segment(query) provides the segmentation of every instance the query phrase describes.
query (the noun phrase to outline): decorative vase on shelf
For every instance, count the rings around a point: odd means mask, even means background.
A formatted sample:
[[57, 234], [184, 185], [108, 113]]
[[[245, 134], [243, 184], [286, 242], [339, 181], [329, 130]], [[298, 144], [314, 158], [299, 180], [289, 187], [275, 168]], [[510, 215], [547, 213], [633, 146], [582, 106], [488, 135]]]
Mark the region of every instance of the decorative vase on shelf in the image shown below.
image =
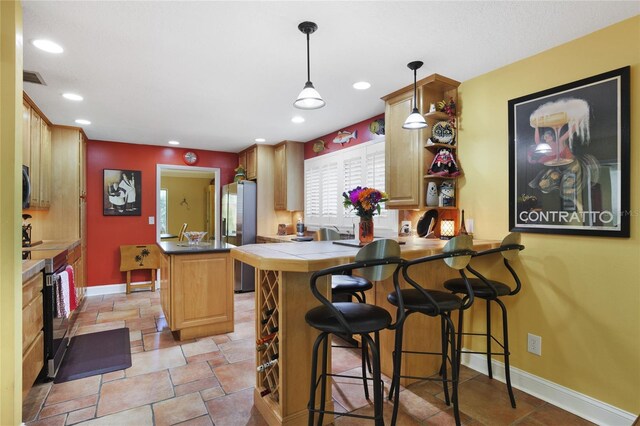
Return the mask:
[[365, 218], [361, 217], [359, 225], [359, 238], [360, 244], [365, 244], [369, 243], [373, 241], [374, 231], [374, 224], [372, 218]]
[[437, 186], [435, 182], [431, 181], [432, 182], [429, 182], [427, 186], [426, 197], [426, 205], [429, 206], [438, 206], [439, 200]]

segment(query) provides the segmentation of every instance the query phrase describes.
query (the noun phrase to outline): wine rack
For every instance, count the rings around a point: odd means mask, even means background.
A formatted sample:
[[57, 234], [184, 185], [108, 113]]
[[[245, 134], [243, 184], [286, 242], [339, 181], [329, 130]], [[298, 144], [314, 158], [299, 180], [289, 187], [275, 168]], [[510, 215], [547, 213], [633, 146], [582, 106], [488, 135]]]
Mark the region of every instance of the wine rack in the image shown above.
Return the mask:
[[256, 384], [261, 396], [279, 404], [280, 377], [279, 350], [279, 302], [278, 295], [281, 278], [279, 271], [258, 270], [259, 288], [256, 318], [256, 328], [258, 332], [256, 336], [257, 360], [257, 377]]

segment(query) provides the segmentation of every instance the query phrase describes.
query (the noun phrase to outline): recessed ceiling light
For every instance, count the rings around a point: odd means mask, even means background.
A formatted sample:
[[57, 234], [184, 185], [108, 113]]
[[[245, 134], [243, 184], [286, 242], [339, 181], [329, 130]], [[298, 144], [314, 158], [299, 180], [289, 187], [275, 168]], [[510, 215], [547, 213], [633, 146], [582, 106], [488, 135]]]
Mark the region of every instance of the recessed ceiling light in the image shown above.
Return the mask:
[[168, 144], [173, 145], [179, 145], [180, 143], [180, 142], [175, 140], [172, 140], [168, 141]]
[[305, 122], [305, 119], [303, 117], [299, 116], [295, 116], [290, 120], [294, 123], [301, 123]]
[[370, 88], [371, 86], [372, 85], [368, 82], [364, 81], [360, 81], [353, 84], [353, 88], [359, 90], [365, 90]]
[[76, 118], [75, 123], [83, 125], [90, 125], [91, 123], [91, 121], [84, 119], [77, 119]]
[[71, 93], [64, 93], [62, 96], [67, 99], [69, 100], [76, 101], [82, 101], [83, 99], [83, 97], [77, 94]]
[[49, 40], [43, 39], [32, 40], [32, 44], [36, 47], [47, 52], [52, 53], [61, 53], [65, 50], [61, 46], [54, 42]]
[[256, 137], [255, 142], [260, 143], [266, 142], [266, 139], [264, 138], [257, 138]]

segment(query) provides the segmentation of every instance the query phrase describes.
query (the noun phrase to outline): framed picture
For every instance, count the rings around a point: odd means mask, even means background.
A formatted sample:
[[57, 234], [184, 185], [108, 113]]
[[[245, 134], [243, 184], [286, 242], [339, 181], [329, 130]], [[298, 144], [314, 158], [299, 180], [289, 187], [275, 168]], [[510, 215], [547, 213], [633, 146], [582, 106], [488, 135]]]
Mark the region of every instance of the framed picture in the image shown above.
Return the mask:
[[630, 66], [619, 69], [508, 101], [509, 129], [509, 225], [511, 231], [617, 237], [629, 237], [630, 151], [630, 119], [629, 84]]
[[108, 216], [141, 216], [141, 171], [125, 170], [116, 170], [104, 169], [103, 174], [103, 215]]

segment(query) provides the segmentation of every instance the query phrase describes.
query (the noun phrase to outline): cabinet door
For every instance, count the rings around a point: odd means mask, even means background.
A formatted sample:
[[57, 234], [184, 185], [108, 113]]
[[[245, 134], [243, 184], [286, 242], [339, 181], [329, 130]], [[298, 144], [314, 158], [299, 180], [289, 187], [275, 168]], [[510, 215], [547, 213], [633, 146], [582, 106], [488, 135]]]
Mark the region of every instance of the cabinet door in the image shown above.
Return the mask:
[[242, 166], [245, 170], [246, 172], [247, 168], [247, 151], [243, 151], [239, 153], [239, 166]]
[[30, 129], [30, 170], [31, 194], [30, 207], [35, 208], [40, 207], [40, 159], [41, 117], [33, 110], [31, 110]]
[[39, 184], [40, 192], [40, 208], [49, 208], [51, 196], [51, 128], [43, 119], [41, 122], [40, 147], [40, 180]]
[[22, 164], [30, 168], [30, 156], [31, 154], [30, 149], [31, 139], [30, 141], [31, 121], [31, 108], [29, 104], [25, 101], [23, 101], [23, 155]]
[[287, 206], [287, 189], [286, 172], [287, 174], [286, 165], [286, 143], [275, 147], [274, 154], [274, 210], [286, 210]]
[[160, 276], [160, 296], [161, 306], [168, 325], [172, 330], [175, 329], [172, 320], [172, 316], [170, 300], [171, 300], [170, 289], [170, 257], [166, 255], [162, 255], [161, 259]]
[[401, 128], [404, 122], [411, 112], [413, 107], [413, 92], [409, 91], [387, 100], [385, 111], [386, 148], [385, 153], [385, 188], [390, 197], [386, 204], [387, 208], [419, 208], [421, 204], [421, 182], [423, 178], [422, 167], [423, 150], [421, 140], [423, 132], [419, 130], [408, 130]]
[[251, 180], [256, 179], [257, 175], [257, 147], [253, 147], [246, 152], [246, 163], [247, 179]]

